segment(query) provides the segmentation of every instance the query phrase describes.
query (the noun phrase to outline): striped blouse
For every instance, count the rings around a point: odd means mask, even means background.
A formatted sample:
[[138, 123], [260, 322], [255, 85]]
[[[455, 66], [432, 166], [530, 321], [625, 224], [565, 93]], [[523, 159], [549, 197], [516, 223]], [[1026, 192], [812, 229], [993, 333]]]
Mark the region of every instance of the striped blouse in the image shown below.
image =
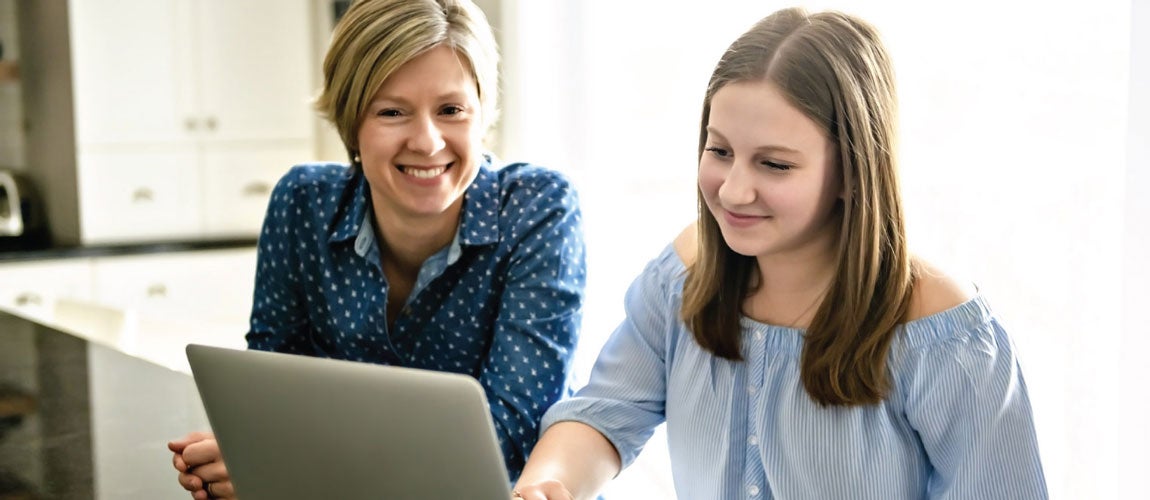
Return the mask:
[[1011, 340], [981, 295], [951, 309], [907, 323], [890, 351], [893, 392], [882, 403], [863, 407], [821, 407], [808, 396], [798, 375], [803, 331], [742, 319], [744, 363], [715, 357], [700, 347], [679, 318], [685, 267], [670, 245], [639, 276], [625, 295], [626, 317], [602, 349], [588, 384], [573, 397], [557, 403], [544, 415], [543, 428], [560, 421], [580, 421], [597, 429], [615, 445], [626, 468], [636, 457], [657, 425], [665, 421], [675, 489], [680, 499], [1031, 499], [1047, 497], [1028, 395]]

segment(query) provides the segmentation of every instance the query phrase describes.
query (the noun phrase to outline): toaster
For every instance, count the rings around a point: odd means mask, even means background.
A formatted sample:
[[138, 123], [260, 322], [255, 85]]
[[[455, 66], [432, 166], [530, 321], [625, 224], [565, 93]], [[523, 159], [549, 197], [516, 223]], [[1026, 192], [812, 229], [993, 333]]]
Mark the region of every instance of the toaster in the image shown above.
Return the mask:
[[29, 180], [21, 173], [9, 170], [0, 169], [0, 249], [27, 249], [48, 246], [48, 233], [42, 205]]

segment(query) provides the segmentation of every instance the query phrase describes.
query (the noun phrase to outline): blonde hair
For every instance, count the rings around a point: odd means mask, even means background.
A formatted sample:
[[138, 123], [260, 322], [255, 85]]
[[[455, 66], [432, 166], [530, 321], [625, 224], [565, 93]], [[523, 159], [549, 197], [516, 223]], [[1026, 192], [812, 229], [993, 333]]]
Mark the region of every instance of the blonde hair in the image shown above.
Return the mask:
[[[700, 131], [699, 156], [703, 154], [712, 99], [717, 91], [732, 82], [768, 80], [777, 86], [794, 106], [817, 123], [836, 146], [844, 194], [833, 281], [805, 333], [800, 377], [811, 398], [823, 405], [862, 405], [880, 402], [890, 389], [886, 358], [898, 324], [906, 320], [914, 279], [906, 239], [896, 165], [897, 108], [892, 66], [875, 28], [860, 19], [839, 12], [808, 13], [800, 8], [780, 10], [758, 22], [727, 49], [713, 72], [705, 96]], [[701, 346], [720, 357], [741, 361], [740, 319], [742, 302], [755, 288], [756, 258], [737, 254], [729, 248], [699, 192], [698, 256], [687, 272], [681, 316]]]
[[499, 57], [496, 43], [484, 13], [469, 0], [357, 0], [345, 13], [336, 26], [323, 65], [324, 85], [315, 107], [335, 126], [351, 158], [358, 149], [358, 132], [363, 116], [372, 98], [388, 77], [405, 63], [440, 44], [450, 46], [462, 56], [476, 82], [484, 128], [491, 126], [497, 115], [498, 63]]

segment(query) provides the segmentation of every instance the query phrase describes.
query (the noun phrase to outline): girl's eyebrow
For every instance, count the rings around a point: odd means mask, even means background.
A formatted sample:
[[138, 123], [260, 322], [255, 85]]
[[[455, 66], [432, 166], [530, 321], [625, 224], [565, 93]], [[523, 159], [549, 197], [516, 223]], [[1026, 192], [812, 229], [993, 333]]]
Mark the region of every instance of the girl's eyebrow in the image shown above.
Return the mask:
[[[757, 147], [755, 151], [764, 152], [787, 153], [802, 156], [802, 152], [796, 149], [787, 146], [776, 144], [768, 144]], [[727, 139], [717, 130], [711, 126], [707, 126], [706, 129], [708, 135], [713, 135], [724, 141]]]

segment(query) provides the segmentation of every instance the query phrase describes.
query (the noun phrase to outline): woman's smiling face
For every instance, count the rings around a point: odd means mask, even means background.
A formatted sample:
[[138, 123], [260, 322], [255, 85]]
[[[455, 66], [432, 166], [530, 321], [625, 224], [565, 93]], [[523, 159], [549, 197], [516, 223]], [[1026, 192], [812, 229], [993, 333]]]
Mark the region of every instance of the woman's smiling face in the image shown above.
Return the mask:
[[699, 166], [698, 183], [709, 210], [717, 221], [726, 244], [737, 253], [748, 256], [760, 256], [811, 249], [826, 250], [834, 243], [839, 228], [834, 217], [836, 203], [841, 195], [841, 177], [835, 156], [836, 148], [816, 123], [791, 104], [772, 82], [761, 80], [727, 84], [716, 92], [711, 102], [705, 147]]
[[457, 216], [464, 192], [477, 175], [484, 129], [477, 87], [466, 60], [450, 47], [439, 45], [410, 60], [390, 75], [375, 94], [361, 122], [357, 135], [362, 168], [370, 187], [375, 210], [380, 216], [418, 219], [426, 217]]

